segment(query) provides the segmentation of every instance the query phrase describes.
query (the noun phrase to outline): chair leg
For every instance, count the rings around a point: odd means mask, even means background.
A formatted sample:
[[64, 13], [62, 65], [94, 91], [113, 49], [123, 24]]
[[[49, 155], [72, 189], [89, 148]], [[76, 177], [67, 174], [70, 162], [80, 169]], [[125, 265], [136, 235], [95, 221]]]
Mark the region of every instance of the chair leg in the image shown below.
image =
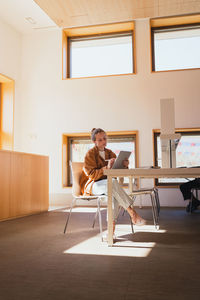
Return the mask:
[[[130, 216], [130, 221], [131, 225], [132, 233], [134, 233], [134, 230], [132, 221], [130, 215], [129, 218]], [[123, 207], [119, 207], [119, 210], [117, 218], [118, 218], [119, 215], [122, 208]], [[124, 208], [123, 211], [122, 215], [123, 217], [126, 211]], [[133, 205], [132, 204], [132, 206], [133, 206]]]
[[140, 200], [139, 204], [139, 208], [142, 209], [143, 205], [142, 204], [142, 195], [140, 195], [140, 199], [139, 202]]
[[64, 234], [65, 234], [69, 220], [70, 219], [73, 207], [74, 206], [76, 202], [76, 198], [73, 198], [71, 206], [70, 211], [68, 215], [64, 229]]
[[152, 207], [152, 212], [154, 224], [156, 229], [157, 229], [157, 224], [158, 226], [157, 221], [157, 214], [155, 200], [155, 196], [153, 191], [150, 195], [151, 199]]
[[97, 202], [98, 206], [99, 223], [100, 231], [101, 241], [103, 242], [102, 226], [102, 220], [101, 215], [100, 204], [101, 198], [98, 198]]
[[[100, 198], [98, 199], [97, 200], [97, 208], [93, 222], [92, 227], [93, 228], [94, 228], [96, 221], [97, 215], [99, 215], [99, 211], [101, 214], [100, 209], [100, 204], [101, 198]], [[99, 225], [100, 227], [100, 222]]]
[[[117, 222], [119, 217], [119, 216], [122, 209], [121, 205], [120, 207], [119, 205], [117, 215], [115, 219]], [[123, 209], [122, 215], [123, 217], [125, 213], [125, 209]]]
[[156, 193], [154, 193], [155, 205], [156, 219], [156, 225], [157, 228], [155, 229], [159, 229], [157, 226], [159, 226], [159, 208], [157, 204], [157, 198], [155, 197], [157, 197]]
[[160, 204], [158, 190], [157, 188], [154, 188], [154, 193], [155, 197], [156, 205], [158, 215], [159, 217], [160, 209]]
[[130, 220], [132, 233], [133, 235], [134, 233], [133, 223], [131, 217], [129, 215], [130, 218]]
[[96, 221], [96, 220], [98, 213], [98, 208], [97, 208], [93, 222], [92, 227], [93, 228], [94, 228]]
[[[126, 211], [125, 210], [125, 209], [124, 209], [122, 213], [122, 215], [123, 217]], [[119, 215], [121, 208], [120, 209], [118, 215]]]

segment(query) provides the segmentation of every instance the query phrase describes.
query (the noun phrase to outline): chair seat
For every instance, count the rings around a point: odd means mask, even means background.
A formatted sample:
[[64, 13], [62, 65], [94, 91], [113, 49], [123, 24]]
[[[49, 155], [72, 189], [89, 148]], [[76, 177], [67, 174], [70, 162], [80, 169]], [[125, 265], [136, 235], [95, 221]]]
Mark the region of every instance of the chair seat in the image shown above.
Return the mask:
[[[78, 196], [73, 196], [77, 199], [88, 200], [95, 200], [99, 198], [102, 196], [90, 196], [88, 195], [89, 196], [80, 195]], [[102, 197], [105, 197], [105, 195], [101, 195], [103, 196]]]

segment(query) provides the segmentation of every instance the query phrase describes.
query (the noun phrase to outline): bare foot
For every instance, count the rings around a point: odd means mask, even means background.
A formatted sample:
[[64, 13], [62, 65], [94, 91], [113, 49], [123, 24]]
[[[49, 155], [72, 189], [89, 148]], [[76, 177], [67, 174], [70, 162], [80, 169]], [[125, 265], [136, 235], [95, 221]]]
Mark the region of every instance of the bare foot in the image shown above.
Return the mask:
[[146, 224], [146, 220], [145, 220], [139, 216], [138, 216], [135, 221], [134, 223], [132, 219], [133, 224], [138, 226], [142, 226]]
[[146, 224], [146, 220], [145, 220], [138, 215], [135, 211], [135, 210], [130, 207], [127, 209], [127, 210], [131, 218], [133, 224], [135, 225], [142, 226]]

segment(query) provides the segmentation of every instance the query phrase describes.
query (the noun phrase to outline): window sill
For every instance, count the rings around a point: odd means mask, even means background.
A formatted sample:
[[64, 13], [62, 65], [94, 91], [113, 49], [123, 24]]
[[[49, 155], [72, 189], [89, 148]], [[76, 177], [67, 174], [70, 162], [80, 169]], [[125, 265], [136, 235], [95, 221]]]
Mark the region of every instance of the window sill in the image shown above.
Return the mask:
[[62, 80], [67, 80], [82, 79], [97, 78], [112, 77], [121, 76], [125, 76], [136, 75], [136, 73], [127, 73], [125, 74], [118, 74], [104, 75], [92, 76], [84, 77], [80, 77], [66, 78], [62, 78]]

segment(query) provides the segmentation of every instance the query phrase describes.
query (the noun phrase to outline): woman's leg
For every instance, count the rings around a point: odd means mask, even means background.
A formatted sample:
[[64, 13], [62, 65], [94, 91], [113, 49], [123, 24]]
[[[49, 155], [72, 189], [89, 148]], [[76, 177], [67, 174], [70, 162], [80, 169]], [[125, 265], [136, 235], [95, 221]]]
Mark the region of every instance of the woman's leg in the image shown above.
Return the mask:
[[93, 183], [92, 188], [92, 194], [95, 195], [107, 195], [107, 179], [102, 179], [104, 180], [100, 180]]
[[[118, 182], [117, 179], [113, 179], [113, 185], [112, 183], [113, 189], [112, 191], [113, 195], [113, 208], [114, 220], [115, 222], [118, 216], [119, 206], [122, 206], [129, 214], [132, 220], [133, 224], [142, 225], [146, 224], [145, 223], [145, 222], [136, 212], [131, 206], [133, 202]], [[95, 195], [100, 195], [104, 194], [107, 195], [107, 179], [103, 179], [105, 180], [101, 180], [94, 183], [92, 189], [92, 193]]]
[[131, 199], [120, 185], [117, 180], [118, 179], [114, 179], [113, 182], [113, 194], [114, 198], [118, 201], [119, 205], [123, 207], [129, 214], [132, 220], [133, 224], [139, 225], [143, 225], [145, 224], [145, 220], [141, 218], [131, 206], [133, 203], [133, 201]]

